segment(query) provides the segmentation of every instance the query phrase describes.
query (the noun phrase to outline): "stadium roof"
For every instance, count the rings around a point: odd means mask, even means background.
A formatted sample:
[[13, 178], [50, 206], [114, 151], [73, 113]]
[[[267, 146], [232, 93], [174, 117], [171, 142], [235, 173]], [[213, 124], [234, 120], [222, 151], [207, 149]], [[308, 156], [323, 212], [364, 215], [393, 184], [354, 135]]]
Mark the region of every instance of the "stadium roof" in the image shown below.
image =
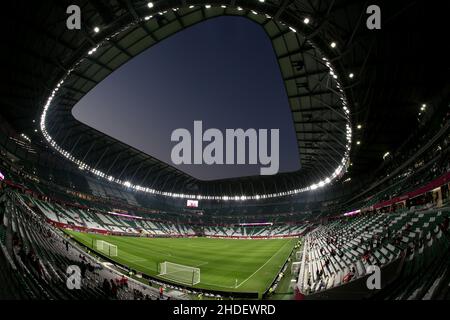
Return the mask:
[[[114, 1], [91, 1], [76, 1], [82, 12], [82, 31], [73, 31], [66, 28], [66, 9], [71, 3], [60, 1], [14, 4], [4, 9], [11, 12], [5, 28], [4, 43], [9, 48], [2, 96], [2, 114], [18, 133], [26, 133], [34, 142], [41, 141], [43, 151], [47, 143], [84, 170], [88, 170], [107, 179], [149, 190], [191, 195], [216, 196], [233, 196], [279, 195], [289, 191], [302, 191], [311, 186], [318, 187], [342, 176], [352, 161], [352, 171], [357, 174], [376, 169], [386, 151], [396, 149], [414, 131], [418, 110], [423, 103], [429, 103], [445, 86], [445, 70], [439, 57], [444, 52], [431, 50], [437, 43], [427, 43], [427, 35], [433, 27], [432, 21], [417, 25], [428, 9], [423, 2], [389, 1], [382, 4], [383, 30], [368, 30], [365, 25], [367, 4], [360, 1], [270, 1], [154, 1], [151, 7], [147, 1], [118, 0]], [[87, 126], [73, 118], [70, 110], [85, 94], [117, 68], [156, 43], [189, 26], [222, 15], [243, 16], [263, 26], [273, 44], [288, 95], [297, 136], [301, 167], [298, 172], [267, 177], [249, 177], [212, 181], [200, 181], [179, 170]]]

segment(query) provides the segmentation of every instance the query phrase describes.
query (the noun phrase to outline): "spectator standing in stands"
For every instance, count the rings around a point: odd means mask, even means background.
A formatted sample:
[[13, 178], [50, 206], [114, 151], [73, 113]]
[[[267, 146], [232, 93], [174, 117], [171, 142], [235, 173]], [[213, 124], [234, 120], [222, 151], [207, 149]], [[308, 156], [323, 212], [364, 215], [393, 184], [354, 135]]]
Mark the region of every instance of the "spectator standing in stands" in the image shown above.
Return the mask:
[[104, 293], [106, 294], [104, 295], [110, 296], [111, 292], [111, 288], [109, 283], [106, 278], [105, 280], [104, 278], [102, 288]]
[[111, 287], [111, 295], [113, 298], [117, 298], [117, 294], [118, 290], [116, 283], [111, 279], [110, 281]]
[[87, 268], [87, 266], [85, 262], [83, 260], [81, 263], [80, 269], [82, 278], [84, 278], [86, 274]]
[[442, 231], [445, 233], [447, 233], [449, 228], [449, 216], [446, 216], [440, 226]]
[[350, 271], [344, 276], [343, 281], [344, 283], [348, 283], [353, 277], [355, 273], [355, 270], [353, 266]]
[[128, 287], [128, 278], [122, 275], [122, 279], [121, 277], [120, 282], [121, 287]]

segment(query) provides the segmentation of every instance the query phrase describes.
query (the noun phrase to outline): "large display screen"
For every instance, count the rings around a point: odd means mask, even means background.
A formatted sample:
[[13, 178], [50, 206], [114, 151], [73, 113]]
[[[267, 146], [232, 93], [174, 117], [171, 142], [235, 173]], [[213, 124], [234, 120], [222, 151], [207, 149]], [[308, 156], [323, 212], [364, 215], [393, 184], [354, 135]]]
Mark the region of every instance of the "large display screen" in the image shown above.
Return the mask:
[[260, 222], [258, 223], [241, 223], [237, 224], [237, 226], [241, 226], [246, 227], [246, 226], [250, 227], [257, 226], [271, 226], [274, 224], [270, 222]]
[[192, 208], [198, 208], [198, 202], [199, 204], [198, 200], [187, 200], [187, 207]]

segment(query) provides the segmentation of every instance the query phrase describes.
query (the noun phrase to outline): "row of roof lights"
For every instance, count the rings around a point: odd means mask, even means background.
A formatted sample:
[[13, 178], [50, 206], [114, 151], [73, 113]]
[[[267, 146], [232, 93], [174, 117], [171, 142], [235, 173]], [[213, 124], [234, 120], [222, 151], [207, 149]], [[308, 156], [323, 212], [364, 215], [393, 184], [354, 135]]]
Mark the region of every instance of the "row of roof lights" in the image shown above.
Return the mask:
[[[306, 17], [305, 17], [303, 21], [304, 24], [309, 24], [310, 22], [310, 18]], [[148, 2], [147, 5], [149, 8], [153, 8], [154, 6], [155, 5], [151, 2]], [[212, 7], [210, 4], [206, 4], [205, 7], [206, 9], [210, 9]], [[238, 11], [242, 11], [243, 9], [243, 8], [238, 6], [237, 9]], [[220, 7], [225, 9], [226, 7], [227, 9], [227, 5], [221, 5]], [[195, 5], [190, 5], [189, 7], [190, 9], [195, 8]], [[256, 15], [258, 14], [256, 11], [252, 10], [251, 11], [252, 13]], [[265, 3], [265, 0], [258, 0], [258, 2], [263, 3]], [[267, 19], [268, 18], [272, 18], [270, 16], [266, 14]], [[291, 29], [295, 32], [296, 32], [295, 29]], [[177, 9], [174, 9], [174, 11], [177, 11]], [[335, 42], [334, 45], [335, 47]]]
[[28, 136], [23, 133], [21, 133], [20, 136], [22, 138], [28, 142], [31, 142], [31, 140]]
[[96, 52], [99, 46], [98, 44], [97, 46], [93, 48], [89, 51], [88, 50], [88, 55], [91, 55]]
[[[360, 124], [358, 124], [357, 127], [358, 130], [361, 130], [362, 129], [362, 125]], [[356, 140], [356, 145], [359, 145], [357, 146], [361, 145], [361, 141], [359, 139], [357, 142]]]
[[[305, 17], [303, 21], [304, 24], [309, 24], [310, 22], [310, 18], [306, 17]], [[153, 2], [148, 2], [147, 5], [148, 8], [153, 8], [154, 6]], [[205, 7], [207, 9], [211, 8], [211, 6], [210, 4], [206, 4]], [[336, 47], [336, 43], [334, 41], [331, 45], [333, 48]], [[238, 12], [244, 10], [240, 7], [237, 7]], [[265, 3], [265, 0], [258, 0], [258, 2], [263, 3]], [[228, 6], [224, 5], [221, 5], [221, 8], [225, 8]], [[191, 8], [191, 9], [195, 7], [194, 5], [190, 5], [189, 8]], [[258, 14], [257, 12], [252, 10], [252, 13], [257, 14]], [[99, 32], [99, 30], [94, 32]]]
[[[325, 63], [329, 70], [330, 74], [335, 81], [336, 82], [336, 86], [341, 94], [340, 100], [341, 100], [343, 110], [348, 121], [346, 125], [346, 140], [347, 138], [346, 151], [344, 157], [341, 162], [341, 165], [337, 168], [335, 173], [333, 174], [332, 179], [346, 172], [350, 163], [349, 157], [351, 148], [352, 140], [352, 130], [350, 124], [350, 110], [348, 107], [348, 103], [346, 99], [345, 93], [342, 86], [338, 80], [338, 75], [334, 68], [326, 57], [321, 58]], [[336, 43], [334, 41], [331, 45], [332, 47], [336, 47]], [[322, 185], [318, 183], [317, 187], [322, 187]]]
[[[265, 199], [292, 195], [321, 188], [329, 184], [336, 178], [342, 175], [347, 169], [350, 164], [349, 157], [352, 139], [352, 132], [349, 116], [350, 112], [343, 88], [337, 80], [338, 76], [333, 67], [327, 58], [323, 57], [323, 60], [330, 71], [330, 73], [336, 81], [336, 85], [341, 95], [340, 99], [342, 104], [345, 115], [348, 121], [346, 125], [347, 138], [346, 151], [339, 165], [331, 176], [327, 177], [320, 181], [307, 187], [277, 193], [249, 196], [242, 195], [230, 196], [210, 196], [181, 194], [161, 191], [133, 184], [129, 181], [124, 181], [108, 175], [101, 171], [91, 167], [87, 164], [77, 159], [68, 152], [60, 147], [47, 131], [45, 122], [48, 110], [54, 98], [66, 79], [71, 73], [85, 58], [80, 59], [66, 74], [53, 90], [47, 101], [41, 114], [40, 125], [41, 130], [48, 143], [63, 156], [77, 165], [80, 170], [85, 170], [90, 172], [97, 176], [131, 189], [152, 194], [156, 194], [176, 198], [191, 198], [213, 200], [235, 200], [239, 201]], [[88, 52], [88, 55], [94, 54], [103, 42], [103, 41]], [[304, 18], [303, 24], [310, 24], [310, 18]], [[155, 7], [151, 1], [146, 4], [150, 8]], [[95, 27], [94, 32], [99, 33], [100, 27]], [[287, 26], [293, 32], [297, 32], [292, 26]], [[335, 48], [337, 43], [332, 42], [330, 47]], [[143, 20], [149, 20], [153, 16], [146, 16]], [[168, 11], [159, 12], [160, 16], [164, 14]], [[212, 5], [205, 5], [205, 8], [210, 8]], [[123, 31], [133, 24], [129, 25], [121, 30]], [[236, 7], [239, 11], [244, 10], [240, 7]], [[353, 78], [354, 74], [350, 74], [349, 78]], [[259, 14], [256, 11], [252, 11], [253, 14]], [[113, 36], [117, 35], [120, 32], [116, 32]], [[257, 0], [262, 3], [265, 0]], [[270, 15], [265, 16], [270, 19]], [[357, 145], [361, 144], [358, 140]], [[110, 37], [104, 39], [107, 41]], [[191, 5], [189, 8], [195, 7]], [[223, 4], [222, 7], [227, 7]]]
[[[423, 114], [422, 113], [426, 111], [427, 105], [428, 104], [422, 104], [421, 109], [420, 107], [420, 111], [418, 115], [419, 117]], [[420, 122], [420, 119], [419, 120]]]

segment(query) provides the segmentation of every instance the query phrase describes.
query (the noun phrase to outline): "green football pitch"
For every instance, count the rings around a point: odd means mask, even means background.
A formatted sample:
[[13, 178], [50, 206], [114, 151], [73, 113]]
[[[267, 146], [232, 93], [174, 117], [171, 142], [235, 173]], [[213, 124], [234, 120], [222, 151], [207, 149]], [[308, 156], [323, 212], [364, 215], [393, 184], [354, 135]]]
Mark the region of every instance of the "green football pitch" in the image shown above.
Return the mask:
[[106, 241], [111, 244], [117, 246], [117, 256], [110, 257], [112, 260], [148, 275], [165, 280], [164, 276], [158, 276], [158, 264], [164, 262], [175, 263], [200, 269], [201, 280], [193, 288], [199, 288], [231, 292], [256, 292], [261, 294], [267, 290], [277, 275], [280, 269], [286, 261], [298, 240], [294, 239], [245, 240], [239, 239], [182, 238], [143, 238], [119, 236], [108, 236], [70, 231], [65, 231], [71, 236], [84, 245], [102, 254], [102, 252], [94, 248], [98, 240]]

